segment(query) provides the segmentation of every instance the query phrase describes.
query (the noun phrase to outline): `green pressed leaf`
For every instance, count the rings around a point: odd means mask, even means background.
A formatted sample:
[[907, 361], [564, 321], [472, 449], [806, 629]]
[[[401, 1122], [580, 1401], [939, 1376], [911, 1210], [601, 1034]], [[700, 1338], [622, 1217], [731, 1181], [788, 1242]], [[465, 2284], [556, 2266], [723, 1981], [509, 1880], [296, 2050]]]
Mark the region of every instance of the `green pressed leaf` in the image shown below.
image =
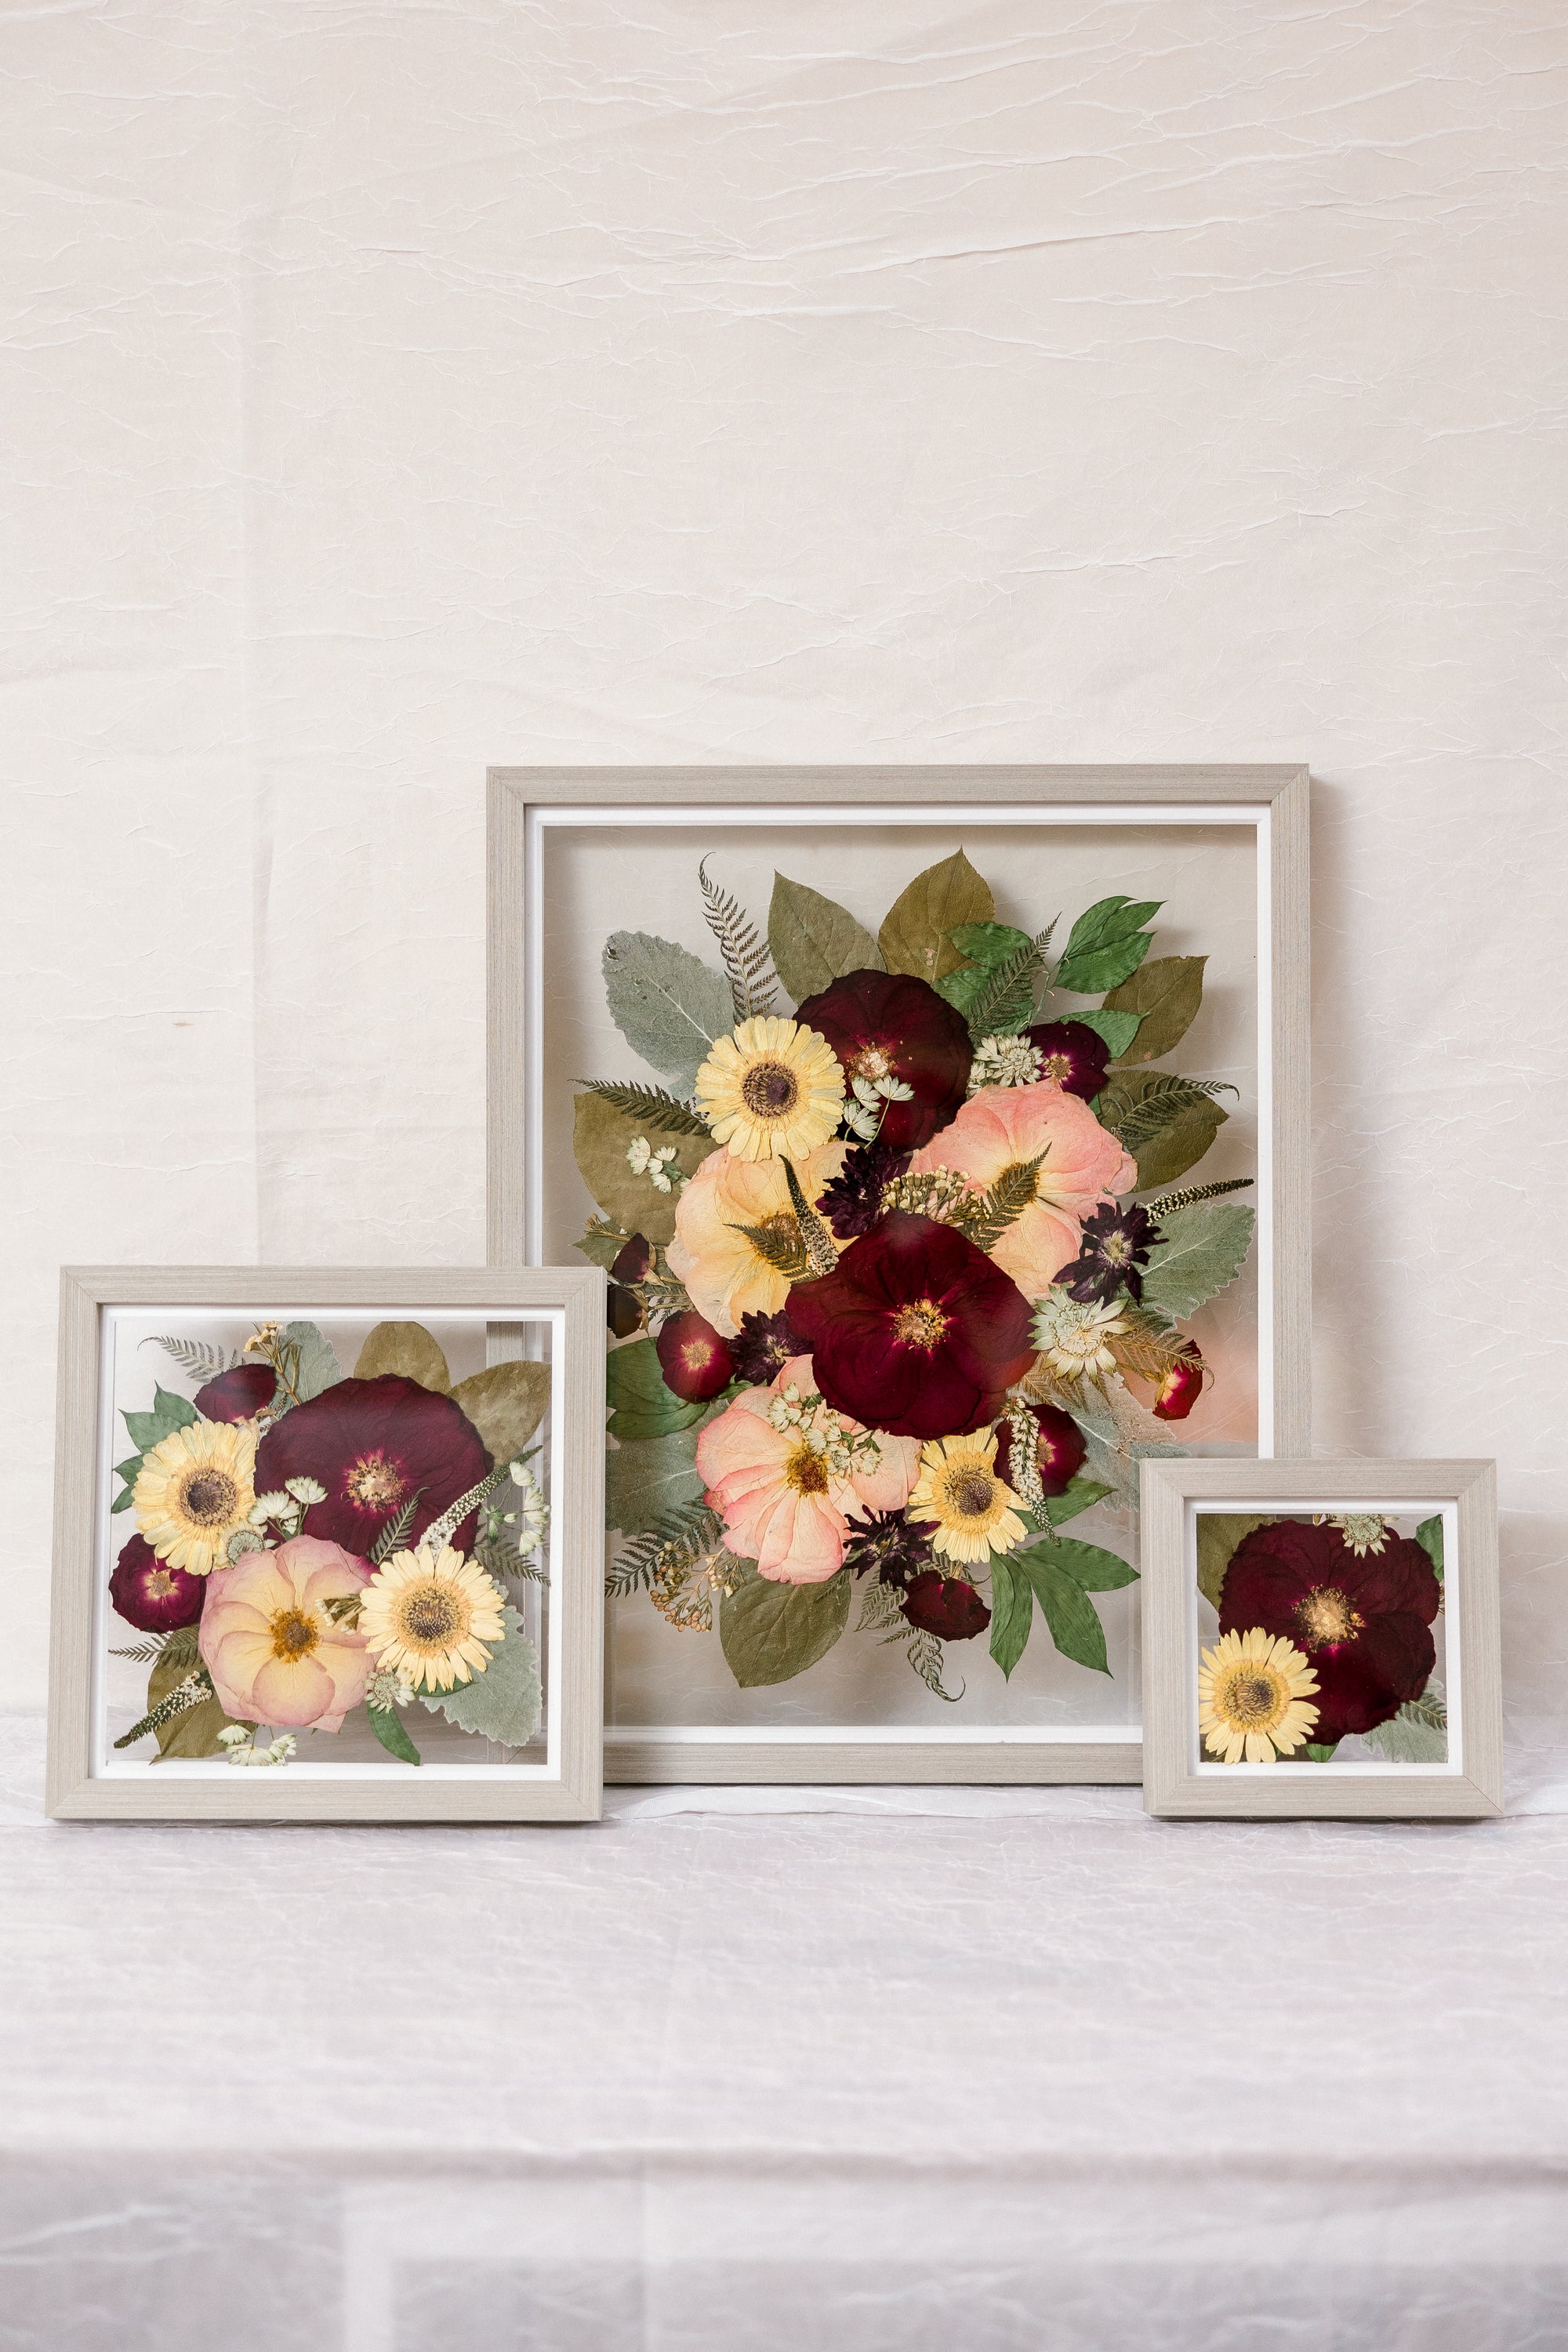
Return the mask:
[[1033, 1609], [1033, 1588], [1026, 1574], [1016, 1572], [1009, 1559], [997, 1555], [992, 1561], [992, 1621], [990, 1632], [990, 1654], [1008, 1679], [1026, 1646], [1032, 1625]]
[[1334, 1758], [1339, 1742], [1327, 1745], [1306, 1743], [1300, 1753], [1303, 1760], [1317, 1764], [1328, 1764]]
[[284, 1326], [279, 1337], [279, 1348], [297, 1351], [298, 1364], [291, 1376], [296, 1402], [310, 1402], [344, 1378], [331, 1343], [314, 1322], [300, 1319]]
[[963, 1013], [976, 1045], [987, 1035], [1016, 1035], [1029, 1024], [1043, 968], [1049, 930], [1034, 939], [1004, 926], [961, 926], [953, 935], [955, 940], [977, 932], [998, 935], [1014, 944], [995, 964], [970, 963], [937, 982], [938, 992]]
[[194, 1405], [189, 1401], [158, 1386], [155, 1390], [153, 1409], [150, 1412], [125, 1412], [123, 1416], [131, 1439], [143, 1455], [177, 1430], [194, 1424], [199, 1417]]
[[1151, 941], [1143, 927], [1163, 902], [1132, 902], [1121, 893], [1092, 905], [1075, 923], [1056, 975], [1055, 986], [1074, 993], [1094, 994], [1115, 989], [1135, 971], [1147, 955]]
[[1197, 1581], [1199, 1589], [1217, 1612], [1220, 1608], [1225, 1577], [1231, 1557], [1247, 1534], [1272, 1522], [1266, 1517], [1218, 1515], [1201, 1512], [1196, 1515]]
[[994, 919], [994, 908], [991, 889], [961, 849], [917, 876], [900, 895], [881, 925], [879, 943], [889, 972], [911, 974], [932, 983], [957, 969], [964, 960], [948, 936], [956, 927], [989, 923]]
[[1436, 1675], [1432, 1676], [1420, 1698], [1402, 1705], [1394, 1717], [1363, 1735], [1366, 1744], [1387, 1761], [1402, 1763], [1435, 1763], [1447, 1760], [1447, 1721], [1445, 1691]]
[[1123, 1011], [1091, 1008], [1074, 1012], [1068, 1017], [1081, 1025], [1089, 1027], [1107, 1044], [1113, 1059], [1119, 1058], [1126, 1053], [1140, 1026], [1140, 1015]]
[[486, 1369], [463, 1380], [450, 1393], [477, 1430], [496, 1465], [513, 1460], [537, 1428], [549, 1403], [551, 1382], [550, 1367], [539, 1362], [510, 1360]]
[[848, 1617], [851, 1579], [847, 1571], [842, 1570], [822, 1584], [792, 1585], [757, 1577], [723, 1598], [720, 1612], [721, 1644], [738, 1685], [744, 1689], [790, 1681], [819, 1661], [840, 1638]]
[[1415, 1529], [1415, 1539], [1428, 1555], [1439, 1582], [1444, 1581], [1445, 1569], [1443, 1520], [1440, 1515], [1421, 1523]]
[[1026, 1574], [1058, 1652], [1088, 1668], [1109, 1675], [1105, 1641], [1100, 1621], [1082, 1585], [1050, 1555], [1058, 1547], [1038, 1547], [1014, 1556], [1013, 1566]]
[[131, 1508], [133, 1498], [132, 1486], [128, 1486], [115, 1496], [110, 1507], [111, 1515]]
[[1139, 1571], [1116, 1555], [1101, 1548], [1071, 1538], [1053, 1538], [1017, 1558], [1032, 1559], [1045, 1559], [1065, 1570], [1084, 1591], [1119, 1590], [1139, 1580]]
[[847, 909], [812, 888], [776, 873], [768, 921], [768, 950], [784, 986], [796, 1005], [826, 989], [836, 980], [859, 970], [881, 971], [885, 968], [880, 949], [868, 932]]
[[1074, 1476], [1062, 1494], [1047, 1498], [1046, 1509], [1047, 1517], [1053, 1527], [1063, 1524], [1099, 1503], [1114, 1490], [1110, 1486], [1080, 1474]]
[[607, 1393], [611, 1409], [610, 1432], [623, 1444], [658, 1438], [687, 1428], [707, 1416], [708, 1405], [678, 1398], [666, 1385], [653, 1340], [644, 1337], [610, 1350], [606, 1365]]
[[1128, 1066], [1116, 1071], [1094, 1105], [1100, 1122], [1118, 1133], [1124, 1123], [1130, 1129], [1126, 1147], [1138, 1161], [1137, 1190], [1143, 1191], [1172, 1181], [1203, 1159], [1228, 1115], [1208, 1096], [1194, 1092], [1188, 1084], [1163, 1071]]
[[366, 1706], [367, 1719], [375, 1737], [384, 1748], [396, 1759], [414, 1766], [420, 1766], [420, 1755], [395, 1709], [383, 1709]]
[[594, 1263], [608, 1273], [632, 1236], [618, 1227], [604, 1220], [595, 1219], [591, 1221], [584, 1234], [574, 1246]]
[[631, 1538], [644, 1532], [673, 1510], [702, 1500], [703, 1482], [694, 1467], [698, 1429], [694, 1426], [656, 1439], [621, 1445], [606, 1454], [606, 1527]]
[[433, 1336], [421, 1323], [402, 1321], [388, 1321], [376, 1324], [367, 1336], [355, 1364], [353, 1378], [367, 1381], [388, 1373], [401, 1376], [436, 1392], [446, 1393], [450, 1390], [450, 1375], [445, 1353]]
[[1206, 957], [1163, 957], [1145, 961], [1134, 974], [1110, 992], [1105, 1001], [1107, 1009], [1137, 1016], [1139, 1024], [1135, 1047], [1113, 1047], [1113, 1053], [1136, 1064], [1151, 1063], [1173, 1050], [1184, 1035], [1201, 1006]]
[[647, 933], [622, 931], [610, 935], [603, 952], [603, 968], [610, 1014], [634, 1051], [683, 1095], [689, 1094], [712, 1042], [732, 1029], [734, 1017], [729, 982], [682, 947]]
[[710, 1137], [707, 1124], [699, 1114], [665, 1089], [636, 1083], [604, 1080], [581, 1081], [587, 1090], [612, 1105], [634, 1122], [638, 1131], [650, 1135], [679, 1134]]
[[956, 925], [948, 936], [960, 953], [984, 972], [992, 972], [1030, 945], [1030, 935], [1012, 926], [991, 921]]
[[[231, 1722], [216, 1696], [210, 1696], [155, 1729], [159, 1758], [199, 1759], [223, 1754], [217, 1737]], [[176, 1645], [171, 1653], [168, 1649], [150, 1671], [146, 1708], [150, 1713], [192, 1674], [195, 1661], [184, 1645]]]
[[1143, 1279], [1142, 1304], [1173, 1321], [1184, 1320], [1231, 1283], [1241, 1270], [1250, 1246], [1256, 1218], [1252, 1208], [1232, 1202], [1211, 1202], [1165, 1213], [1159, 1223], [1164, 1240], [1152, 1250]]
[[676, 1135], [649, 1129], [599, 1095], [588, 1093], [576, 1096], [574, 1106], [574, 1152], [585, 1186], [598, 1208], [627, 1232], [641, 1234], [648, 1242], [666, 1246], [674, 1236], [679, 1185], [666, 1193], [645, 1173], [634, 1172], [626, 1154], [640, 1137], [657, 1151], [671, 1150], [675, 1157], [668, 1165], [689, 1176], [716, 1150], [710, 1134]]
[[538, 1655], [517, 1612], [509, 1605], [501, 1611], [506, 1632], [487, 1669], [448, 1693], [421, 1694], [426, 1710], [444, 1714], [449, 1721], [467, 1731], [512, 1748], [524, 1747], [537, 1729], [542, 1711], [542, 1690]]

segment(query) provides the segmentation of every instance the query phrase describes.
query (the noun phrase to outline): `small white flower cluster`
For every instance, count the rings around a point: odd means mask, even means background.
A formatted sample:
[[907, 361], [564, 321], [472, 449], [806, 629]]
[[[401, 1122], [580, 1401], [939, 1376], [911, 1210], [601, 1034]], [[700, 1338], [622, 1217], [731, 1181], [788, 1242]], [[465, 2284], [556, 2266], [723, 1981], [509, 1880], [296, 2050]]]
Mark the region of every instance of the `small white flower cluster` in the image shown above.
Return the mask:
[[1008, 1036], [988, 1035], [975, 1048], [967, 1087], [970, 1097], [985, 1087], [1016, 1088], [1038, 1083], [1044, 1074], [1041, 1053], [1025, 1034]]
[[522, 1497], [520, 1508], [506, 1512], [489, 1500], [481, 1507], [485, 1540], [497, 1542], [503, 1528], [512, 1528], [512, 1546], [520, 1556], [526, 1559], [540, 1550], [551, 1517], [540, 1485], [521, 1459], [510, 1463], [509, 1477]]
[[309, 1475], [298, 1475], [286, 1481], [285, 1488], [258, 1496], [248, 1515], [247, 1525], [230, 1539], [226, 1557], [232, 1561], [247, 1551], [268, 1547], [268, 1528], [276, 1529], [274, 1539], [289, 1539], [300, 1532], [306, 1510], [326, 1499], [326, 1488]]
[[1015, 1396], [1009, 1395], [1005, 1423], [1009, 1439], [1007, 1482], [1026, 1507], [1044, 1516], [1047, 1503], [1038, 1461], [1038, 1423], [1025, 1403]]
[[1052, 1370], [1064, 1379], [1090, 1378], [1115, 1370], [1115, 1357], [1108, 1343], [1128, 1328], [1113, 1304], [1082, 1304], [1071, 1298], [1064, 1288], [1053, 1287], [1038, 1304], [1031, 1331], [1035, 1344], [1046, 1356]]
[[268, 1746], [257, 1748], [250, 1731], [242, 1726], [231, 1724], [216, 1736], [226, 1752], [226, 1761], [232, 1765], [246, 1767], [272, 1767], [286, 1764], [297, 1751], [297, 1740], [292, 1733], [283, 1733]]
[[862, 1140], [874, 1141], [879, 1132], [887, 1104], [912, 1100], [912, 1087], [894, 1076], [889, 1070], [877, 1076], [856, 1075], [851, 1077], [851, 1096], [846, 1098], [844, 1124]]
[[369, 1708], [384, 1712], [410, 1706], [416, 1695], [414, 1684], [392, 1668], [381, 1668], [373, 1675], [367, 1686], [365, 1703]]
[[678, 1184], [686, 1181], [683, 1171], [672, 1164], [677, 1160], [677, 1149], [672, 1145], [656, 1150], [645, 1136], [634, 1139], [626, 1155], [627, 1162], [634, 1174], [646, 1174], [658, 1191], [669, 1195]]
[[805, 1448], [822, 1457], [830, 1473], [846, 1478], [858, 1468], [864, 1472], [875, 1471], [882, 1451], [873, 1433], [862, 1430], [852, 1433], [817, 1391], [803, 1396], [792, 1381], [769, 1404], [767, 1418], [771, 1426], [781, 1433], [797, 1432]]

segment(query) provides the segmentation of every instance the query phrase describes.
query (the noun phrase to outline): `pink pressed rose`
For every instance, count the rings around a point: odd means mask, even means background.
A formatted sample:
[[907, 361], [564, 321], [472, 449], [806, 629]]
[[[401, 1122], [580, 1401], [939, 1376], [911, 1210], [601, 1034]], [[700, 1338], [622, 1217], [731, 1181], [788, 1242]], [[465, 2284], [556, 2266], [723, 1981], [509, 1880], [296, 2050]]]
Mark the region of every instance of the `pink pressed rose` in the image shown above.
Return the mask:
[[816, 1394], [810, 1357], [794, 1357], [768, 1387], [749, 1390], [700, 1433], [696, 1465], [707, 1486], [707, 1502], [724, 1517], [727, 1544], [737, 1556], [755, 1559], [762, 1577], [795, 1585], [826, 1581], [841, 1569], [850, 1522], [903, 1508], [918, 1475], [920, 1447], [915, 1440], [866, 1431], [861, 1423], [830, 1412]]
[[1107, 1196], [1131, 1190], [1137, 1180], [1136, 1162], [1079, 1098], [1050, 1082], [1016, 1088], [988, 1087], [973, 1096], [950, 1126], [913, 1159], [916, 1173], [944, 1166], [961, 1172], [979, 1191], [988, 1191], [1008, 1170], [1046, 1155], [1036, 1175], [1036, 1199], [1005, 1231], [988, 1253], [1029, 1299], [1043, 1297], [1058, 1270], [1079, 1255], [1080, 1219]]
[[354, 1627], [336, 1622], [324, 1603], [361, 1593], [374, 1572], [369, 1562], [324, 1539], [300, 1535], [273, 1549], [249, 1552], [209, 1576], [198, 1643], [220, 1704], [234, 1719], [282, 1727], [339, 1731], [346, 1714], [363, 1700], [373, 1665], [363, 1637]]

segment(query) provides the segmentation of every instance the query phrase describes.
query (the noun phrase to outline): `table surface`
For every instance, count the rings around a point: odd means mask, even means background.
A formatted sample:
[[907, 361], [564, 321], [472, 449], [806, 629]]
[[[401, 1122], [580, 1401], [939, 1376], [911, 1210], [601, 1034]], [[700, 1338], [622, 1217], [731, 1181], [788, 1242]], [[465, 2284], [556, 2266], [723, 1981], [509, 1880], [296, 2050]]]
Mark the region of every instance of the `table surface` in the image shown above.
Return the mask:
[[729, 2346], [1142, 2347], [1290, 2342], [1481, 2351], [1568, 2342], [1568, 2042], [1563, 1961], [1568, 1903], [1568, 1796], [1549, 1755], [1513, 1773], [1509, 1818], [1477, 1825], [1154, 1823], [1134, 1790], [624, 1790], [592, 1828], [317, 1829], [45, 1823], [38, 1722], [5, 1723], [0, 2116], [13, 2346], [206, 2346], [236, 2325], [269, 2351], [417, 2352], [471, 2342], [555, 2352]]

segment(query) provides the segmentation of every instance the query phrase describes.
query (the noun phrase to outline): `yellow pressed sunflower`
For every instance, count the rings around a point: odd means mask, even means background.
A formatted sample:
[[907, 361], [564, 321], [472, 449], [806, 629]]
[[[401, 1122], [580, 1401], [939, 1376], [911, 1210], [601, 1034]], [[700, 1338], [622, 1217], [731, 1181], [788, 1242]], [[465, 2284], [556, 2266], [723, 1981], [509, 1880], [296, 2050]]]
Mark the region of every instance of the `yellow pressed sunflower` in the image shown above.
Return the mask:
[[245, 1525], [255, 1500], [253, 1476], [258, 1440], [253, 1426], [198, 1421], [171, 1433], [144, 1455], [133, 1487], [132, 1507], [139, 1530], [158, 1558], [193, 1575], [205, 1576], [216, 1566], [226, 1564], [229, 1538]]
[[384, 1563], [364, 1591], [358, 1623], [379, 1670], [395, 1672], [416, 1688], [448, 1690], [487, 1670], [493, 1653], [484, 1645], [504, 1639], [503, 1595], [483, 1570], [448, 1546], [437, 1554], [423, 1547], [395, 1553]]
[[994, 1467], [997, 1439], [994, 1431], [931, 1441], [921, 1448], [919, 1478], [907, 1506], [910, 1518], [935, 1525], [932, 1549], [962, 1563], [983, 1564], [994, 1554], [1010, 1551], [1025, 1539], [1027, 1529], [1015, 1508], [1021, 1500], [997, 1475]]
[[717, 1141], [726, 1145], [731, 1155], [749, 1161], [803, 1159], [833, 1136], [842, 1115], [846, 1087], [839, 1062], [825, 1037], [787, 1017], [758, 1016], [741, 1023], [732, 1035], [718, 1039], [695, 1076], [696, 1099]]
[[1271, 1763], [1308, 1741], [1318, 1720], [1317, 1679], [1305, 1655], [1286, 1639], [1254, 1627], [1243, 1634], [1234, 1632], [1223, 1635], [1214, 1649], [1202, 1652], [1198, 1685], [1200, 1734], [1211, 1755], [1226, 1763]]

